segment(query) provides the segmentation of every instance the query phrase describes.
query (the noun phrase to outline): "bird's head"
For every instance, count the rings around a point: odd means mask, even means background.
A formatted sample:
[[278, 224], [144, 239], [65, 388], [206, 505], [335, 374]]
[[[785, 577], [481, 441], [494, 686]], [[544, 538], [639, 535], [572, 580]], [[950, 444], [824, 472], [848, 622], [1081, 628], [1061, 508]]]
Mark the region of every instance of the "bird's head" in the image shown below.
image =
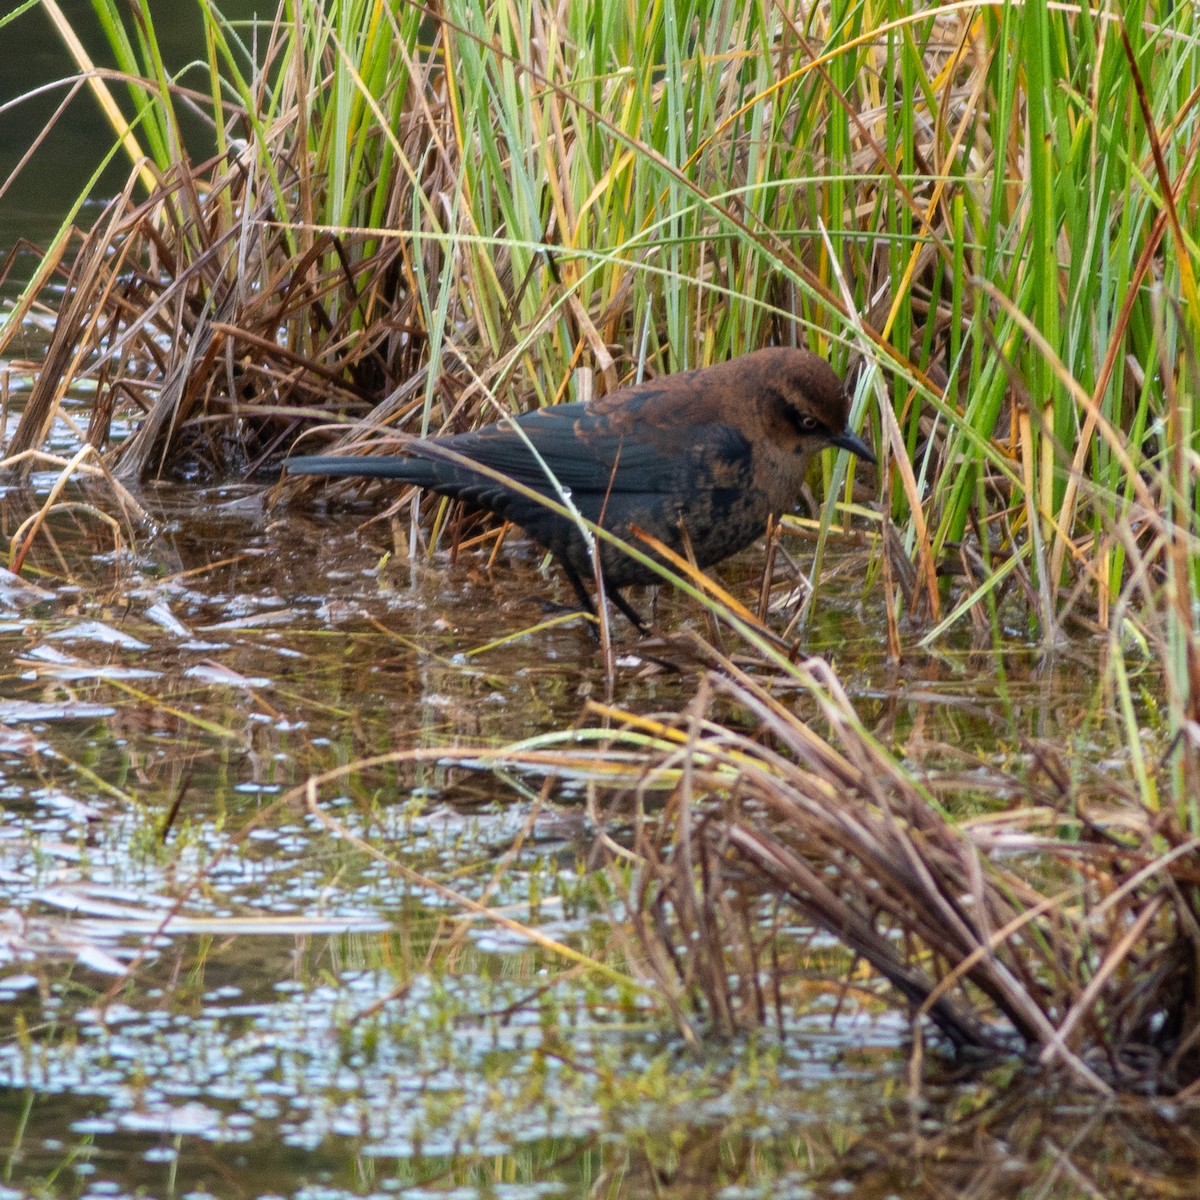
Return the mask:
[[870, 447], [847, 427], [851, 397], [842, 381], [824, 359], [806, 350], [777, 348], [751, 356], [760, 372], [757, 391], [764, 434], [775, 448], [800, 455], [805, 462], [821, 449], [831, 446], [847, 450], [874, 465], [877, 460]]

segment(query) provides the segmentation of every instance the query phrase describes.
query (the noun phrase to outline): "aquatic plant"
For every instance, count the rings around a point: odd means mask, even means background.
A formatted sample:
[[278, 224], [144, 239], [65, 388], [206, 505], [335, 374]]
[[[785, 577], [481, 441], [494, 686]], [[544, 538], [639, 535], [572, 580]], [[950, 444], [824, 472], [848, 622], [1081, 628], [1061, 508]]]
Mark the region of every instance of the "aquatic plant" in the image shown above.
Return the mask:
[[[460, 426], [653, 371], [697, 366], [775, 340], [807, 343], [849, 368], [887, 458], [878, 566], [894, 612], [930, 622], [931, 638], [969, 617], [986, 628], [1029, 622], [1050, 644], [1067, 621], [1096, 619], [1105, 626], [1135, 566], [1117, 524], [1138, 532], [1143, 512], [1170, 509], [1188, 540], [1195, 509], [1183, 471], [1193, 439], [1196, 248], [1180, 215], [1196, 189], [1195, 121], [1200, 52], [1180, 5], [1146, 4], [1138, 16], [930, 5], [691, 12], [656, 5], [476, 6], [283, 6], [273, 21], [245, 31], [203, 0], [205, 91], [167, 73], [145, 4], [131, 22], [114, 3], [99, 10], [129, 97], [119, 100], [93, 63], [79, 64], [136, 164], [127, 187], [85, 234], [63, 232], [0, 334], [0, 349], [48, 286], [64, 289], [50, 351], [9, 451], [14, 456], [40, 447], [68, 385], [86, 375], [99, 389], [87, 439], [107, 448], [115, 413], [133, 418], [136, 431], [107, 452], [124, 479], [198, 467], [219, 476], [248, 471], [321, 440], [313, 425], [346, 426], [342, 438]], [[180, 133], [182, 109], [206, 117], [210, 143], [194, 163]], [[1148, 542], [1136, 557], [1170, 568], [1166, 543]]]

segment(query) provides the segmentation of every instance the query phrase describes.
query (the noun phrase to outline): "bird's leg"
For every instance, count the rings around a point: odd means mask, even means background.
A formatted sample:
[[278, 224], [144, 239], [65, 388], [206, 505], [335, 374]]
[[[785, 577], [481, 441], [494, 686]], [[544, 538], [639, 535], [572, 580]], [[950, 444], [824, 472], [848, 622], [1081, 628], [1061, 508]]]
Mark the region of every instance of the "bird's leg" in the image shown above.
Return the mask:
[[651, 631], [649, 626], [620, 592], [616, 587], [609, 587], [608, 594], [616, 606], [637, 629], [644, 636], [648, 636]]
[[560, 559], [559, 563], [579, 601], [582, 610], [594, 618], [596, 617], [596, 610], [592, 599], [574, 568], [564, 560]]
[[[584, 611], [595, 617], [596, 611], [594, 603], [579, 575], [570, 564], [560, 560], [560, 565], [577, 596]], [[617, 588], [609, 587], [607, 593], [619, 610], [639, 631], [644, 636], [649, 635], [650, 629], [637, 612], [621, 594]]]
[[569, 564], [559, 561], [583, 609], [594, 617], [596, 615], [594, 603], [576, 571]]

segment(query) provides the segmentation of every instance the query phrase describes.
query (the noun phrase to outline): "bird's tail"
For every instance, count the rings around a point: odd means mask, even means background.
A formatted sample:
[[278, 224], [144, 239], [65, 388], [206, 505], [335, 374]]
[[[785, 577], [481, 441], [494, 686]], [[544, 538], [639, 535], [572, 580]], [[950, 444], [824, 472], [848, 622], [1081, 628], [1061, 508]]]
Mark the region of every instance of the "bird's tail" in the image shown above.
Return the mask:
[[420, 459], [402, 455], [377, 456], [333, 455], [311, 455], [290, 458], [283, 464], [288, 473], [296, 475], [318, 475], [330, 477], [390, 478], [419, 484], [429, 482], [430, 464]]

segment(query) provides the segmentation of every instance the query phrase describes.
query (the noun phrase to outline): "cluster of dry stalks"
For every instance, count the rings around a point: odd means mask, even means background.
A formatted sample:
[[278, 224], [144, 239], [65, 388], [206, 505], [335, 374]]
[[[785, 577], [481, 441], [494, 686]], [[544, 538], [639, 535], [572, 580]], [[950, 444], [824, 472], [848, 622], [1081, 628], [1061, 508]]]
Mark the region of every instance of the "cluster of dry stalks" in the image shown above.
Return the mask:
[[[1114, 785], [1083, 789], [1051, 747], [1030, 747], [1034, 765], [1024, 779], [986, 770], [924, 777], [901, 765], [866, 733], [834, 674], [818, 659], [800, 667], [831, 734], [827, 741], [754, 678], [727, 661], [709, 675], [688, 710], [656, 731], [673, 746], [647, 765], [647, 778], [677, 780], [660, 818], [640, 824], [635, 850], [642, 865], [633, 904], [647, 964], [681, 1016], [696, 999], [708, 1024], [727, 1032], [768, 1021], [796, 985], [807, 953], [794, 921], [825, 931], [853, 955], [834, 969], [848, 981], [853, 961], [863, 961], [910, 1006], [917, 1042], [926, 1017], [959, 1052], [986, 1057], [1019, 1049], [1044, 1067], [1064, 1066], [1077, 1082], [1101, 1092], [1142, 1088], [1187, 1093], [1200, 1090], [1200, 1013], [1195, 1004], [1200, 883], [1195, 867], [1197, 844], [1171, 814], [1112, 807]], [[953, 823], [938, 800], [967, 795], [1019, 797], [1024, 803], [986, 819]], [[732, 704], [758, 726], [752, 737], [710, 716], [714, 700]], [[646, 718], [629, 718], [644, 733]]]
[[[7, 452], [10, 460], [41, 448], [69, 388], [86, 375], [97, 387], [86, 439], [99, 449], [108, 443], [115, 412], [136, 426], [114, 451], [113, 467], [124, 478], [139, 479], [188, 463], [220, 477], [281, 455], [304, 424], [349, 413], [363, 414], [413, 372], [421, 342], [406, 333], [404, 280], [398, 240], [384, 240], [370, 258], [347, 253], [342, 242], [330, 235], [297, 235], [273, 221], [269, 201], [257, 198], [246, 161], [180, 168], [174, 181], [140, 204], [131, 196], [136, 177], [83, 238], [63, 276], [63, 295], [46, 357]], [[241, 214], [235, 223], [220, 218], [231, 211]]]

